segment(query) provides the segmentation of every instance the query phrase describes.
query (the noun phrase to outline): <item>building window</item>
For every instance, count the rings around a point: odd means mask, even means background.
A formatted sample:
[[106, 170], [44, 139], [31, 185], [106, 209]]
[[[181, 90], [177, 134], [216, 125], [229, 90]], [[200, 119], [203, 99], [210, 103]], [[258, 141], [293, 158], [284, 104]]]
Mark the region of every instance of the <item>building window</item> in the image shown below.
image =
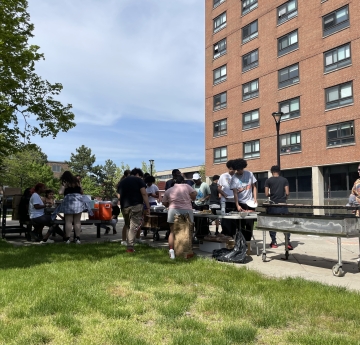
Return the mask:
[[294, 84], [299, 82], [299, 67], [298, 63], [293, 65], [285, 68], [278, 71], [278, 77], [279, 81], [278, 83], [278, 87], [281, 88]]
[[348, 6], [339, 9], [323, 17], [323, 36], [327, 36], [340, 30], [349, 26], [349, 15]]
[[226, 0], [213, 0], [213, 8], [215, 8], [225, 1]]
[[258, 49], [255, 50], [247, 54], [242, 57], [242, 71], [244, 72], [258, 66]]
[[286, 35], [279, 38], [278, 41], [278, 56], [281, 56], [298, 48], [298, 30], [296, 30]]
[[255, 141], [245, 142], [244, 145], [244, 158], [253, 158], [260, 157], [260, 140], [253, 140]]
[[215, 44], [214, 45], [213, 58], [215, 59], [226, 53], [226, 38], [223, 39]]
[[214, 163], [219, 163], [226, 162], [227, 160], [227, 147], [225, 146], [226, 147], [215, 148], [214, 151]]
[[259, 125], [259, 110], [257, 109], [243, 114], [243, 130], [249, 129], [251, 128], [258, 127]]
[[243, 91], [242, 100], [245, 101], [253, 98], [258, 97], [259, 93], [259, 83], [258, 79], [255, 80], [245, 84], [243, 84]]
[[61, 172], [61, 165], [52, 165], [52, 170], [53, 172], [57, 172], [57, 173]]
[[268, 178], [268, 172], [263, 172], [259, 173], [254, 173], [254, 175], [257, 181], [258, 193], [258, 200], [261, 199], [265, 199], [266, 197], [264, 193], [265, 193], [265, 183]]
[[301, 98], [297, 97], [296, 98], [287, 100], [279, 103], [279, 108], [280, 112], [284, 112], [281, 118], [282, 122], [284, 120], [295, 118], [300, 116], [300, 99]]
[[350, 43], [347, 44], [339, 47], [338, 47], [330, 51], [324, 53], [324, 72], [328, 72], [351, 64], [351, 58]]
[[258, 22], [257, 20], [253, 22], [242, 28], [242, 43], [245, 43], [258, 36]]
[[225, 119], [218, 121], [214, 122], [214, 132], [213, 136], [215, 137], [225, 135], [227, 134], [227, 119]]
[[358, 167], [358, 164], [349, 164], [347, 165], [336, 165], [325, 167], [323, 168], [324, 180], [324, 195], [325, 199], [345, 198], [347, 199], [349, 195], [354, 183], [359, 176], [357, 171]]
[[352, 82], [341, 84], [336, 86], [325, 89], [326, 101], [326, 109], [330, 109], [350, 104], [353, 102], [352, 88]]
[[301, 151], [301, 137], [300, 132], [296, 132], [287, 134], [280, 136], [280, 150], [281, 154], [282, 154]]
[[244, 15], [251, 11], [252, 10], [258, 7], [258, 0], [242, 0], [242, 15]]
[[338, 146], [355, 142], [354, 129], [354, 121], [349, 121], [351, 122], [347, 122], [335, 124], [327, 126], [327, 146]]
[[214, 111], [222, 109], [226, 107], [227, 105], [227, 92], [224, 92], [220, 94], [214, 96], [214, 105], [213, 109]]
[[290, 195], [291, 199], [312, 199], [312, 168], [307, 168], [303, 169], [283, 170], [282, 175], [288, 180], [289, 184]]
[[280, 24], [288, 20], [293, 18], [293, 17], [297, 16], [298, 13], [297, 8], [297, 0], [291, 0], [278, 7], [278, 24]]
[[214, 85], [226, 80], [227, 78], [226, 69], [226, 65], [225, 65], [218, 68], [213, 71], [214, 83]]
[[219, 17], [214, 18], [213, 23], [213, 32], [215, 33], [219, 31], [223, 28], [226, 27], [226, 12], [223, 13], [218, 16]]

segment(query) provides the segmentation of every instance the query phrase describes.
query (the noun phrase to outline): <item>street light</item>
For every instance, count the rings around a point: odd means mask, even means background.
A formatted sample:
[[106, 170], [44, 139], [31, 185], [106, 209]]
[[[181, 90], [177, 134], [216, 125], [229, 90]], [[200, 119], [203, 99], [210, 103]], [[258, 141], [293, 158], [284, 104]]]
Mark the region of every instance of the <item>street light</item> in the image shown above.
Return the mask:
[[150, 174], [152, 177], [153, 171], [153, 166], [154, 160], [151, 159], [149, 160], [150, 164]]
[[280, 145], [279, 136], [281, 117], [285, 114], [282, 112], [273, 112], [272, 115], [274, 119], [276, 124], [277, 138], [277, 164], [280, 170]]

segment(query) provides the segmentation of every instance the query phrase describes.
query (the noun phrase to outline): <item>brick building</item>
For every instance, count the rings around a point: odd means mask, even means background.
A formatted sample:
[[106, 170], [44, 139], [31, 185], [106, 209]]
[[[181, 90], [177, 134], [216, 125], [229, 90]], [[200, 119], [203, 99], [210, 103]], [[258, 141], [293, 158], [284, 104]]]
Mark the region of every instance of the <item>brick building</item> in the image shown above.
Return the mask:
[[62, 174], [64, 171], [69, 170], [68, 164], [64, 162], [53, 161], [49, 161], [48, 160], [47, 165], [50, 166], [54, 175], [54, 177], [59, 178]]
[[205, 108], [206, 156], [206, 172], [208, 176], [226, 171], [225, 161], [243, 156], [248, 162], [248, 169], [254, 172], [259, 181], [259, 197], [264, 196], [264, 182], [268, 176], [270, 167], [277, 162], [276, 128], [272, 113], [280, 111], [284, 113], [280, 127], [281, 168], [285, 177], [289, 179], [291, 196], [295, 199], [309, 199], [315, 204], [324, 204], [324, 198], [334, 199], [347, 197], [357, 176], [357, 164], [360, 160], [359, 142], [360, 136], [360, 82], [358, 78], [360, 71], [360, 0], [206, 0], [205, 30], [206, 52], [206, 104]]

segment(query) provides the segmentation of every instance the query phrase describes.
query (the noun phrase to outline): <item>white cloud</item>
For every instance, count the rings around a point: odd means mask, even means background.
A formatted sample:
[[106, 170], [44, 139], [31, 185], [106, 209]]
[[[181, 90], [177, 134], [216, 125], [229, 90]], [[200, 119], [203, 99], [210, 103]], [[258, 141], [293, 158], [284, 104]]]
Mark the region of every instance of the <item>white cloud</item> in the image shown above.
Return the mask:
[[61, 1], [29, 0], [30, 19], [35, 23], [35, 34], [34, 43], [39, 45], [47, 60], [37, 65], [38, 71], [49, 81], [62, 83], [64, 87], [61, 97], [61, 101], [73, 104], [77, 123], [91, 123], [102, 126], [114, 124], [117, 119], [126, 116], [141, 119], [149, 119], [149, 113], [154, 120], [204, 122], [204, 6], [203, 1], [195, 0], [172, 1], [166, 0], [151, 1], [145, 0]]

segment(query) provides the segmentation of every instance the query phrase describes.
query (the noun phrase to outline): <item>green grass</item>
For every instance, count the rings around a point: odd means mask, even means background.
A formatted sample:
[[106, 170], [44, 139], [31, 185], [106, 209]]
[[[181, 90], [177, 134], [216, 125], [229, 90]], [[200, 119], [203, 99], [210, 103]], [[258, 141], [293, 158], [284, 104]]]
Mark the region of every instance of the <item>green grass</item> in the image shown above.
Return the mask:
[[47, 344], [105, 344], [150, 345], [160, 344], [183, 345], [277, 344], [336, 345], [360, 344], [360, 295], [339, 287], [332, 287], [293, 278], [279, 280], [265, 278], [256, 272], [248, 271], [245, 266], [237, 267], [205, 259], [181, 260], [170, 261], [166, 251], [141, 245], [136, 247], [136, 254], [125, 253], [125, 248], [116, 243], [91, 244], [78, 246], [61, 244], [40, 246], [14, 247], [0, 240], [0, 344], [32, 345]]

